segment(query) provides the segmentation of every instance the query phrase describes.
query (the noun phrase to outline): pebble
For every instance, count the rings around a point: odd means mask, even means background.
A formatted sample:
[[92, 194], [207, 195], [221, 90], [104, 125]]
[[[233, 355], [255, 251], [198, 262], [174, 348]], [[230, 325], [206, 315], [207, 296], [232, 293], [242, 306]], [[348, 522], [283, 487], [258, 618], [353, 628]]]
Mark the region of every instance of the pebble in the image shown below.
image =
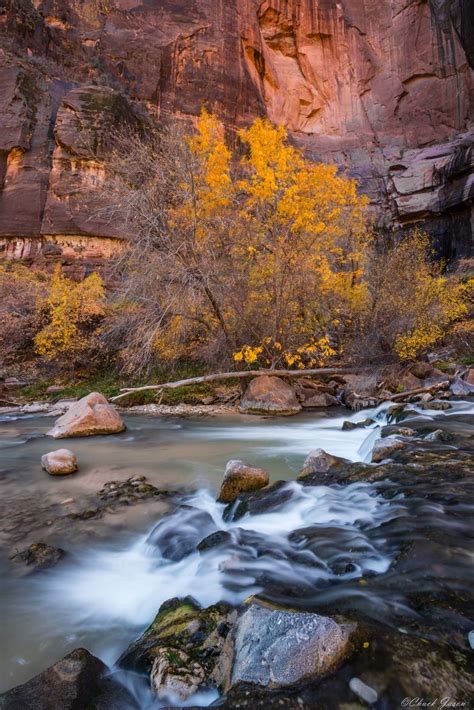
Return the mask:
[[471, 630], [468, 635], [468, 640], [471, 647], [471, 649], [473, 649], [474, 651], [474, 630]]
[[360, 699], [364, 700], [367, 704], [371, 704], [375, 703], [378, 699], [378, 694], [376, 690], [366, 684], [358, 678], [353, 677], [349, 682], [349, 686], [353, 693], [357, 695]]

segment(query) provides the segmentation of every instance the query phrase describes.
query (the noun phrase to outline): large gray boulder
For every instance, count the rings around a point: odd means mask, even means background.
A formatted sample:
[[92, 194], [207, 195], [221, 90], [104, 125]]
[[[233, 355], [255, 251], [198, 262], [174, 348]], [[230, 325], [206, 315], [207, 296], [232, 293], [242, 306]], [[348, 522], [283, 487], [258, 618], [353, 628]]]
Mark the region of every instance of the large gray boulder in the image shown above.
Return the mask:
[[270, 688], [281, 688], [296, 685], [305, 681], [318, 679], [336, 668], [348, 654], [351, 649], [350, 635], [353, 627], [340, 625], [330, 618], [310, 613], [269, 608], [253, 601], [239, 618], [225, 645], [221, 660], [219, 680], [226, 691], [241, 682], [251, 683]]
[[253, 379], [249, 384], [241, 400], [240, 409], [241, 413], [279, 415], [286, 416], [295, 414], [301, 411], [302, 408], [296, 396], [295, 390], [280, 378], [264, 375]]
[[226, 466], [225, 472], [218, 499], [219, 502], [229, 503], [236, 499], [241, 493], [258, 490], [269, 484], [269, 473], [264, 469], [251, 466], [240, 460], [229, 460]]
[[122, 432], [127, 428], [120, 415], [101, 393], [94, 392], [72, 404], [66, 413], [57, 420], [53, 428], [47, 432], [47, 436], [55, 438], [63, 438], [110, 434]]

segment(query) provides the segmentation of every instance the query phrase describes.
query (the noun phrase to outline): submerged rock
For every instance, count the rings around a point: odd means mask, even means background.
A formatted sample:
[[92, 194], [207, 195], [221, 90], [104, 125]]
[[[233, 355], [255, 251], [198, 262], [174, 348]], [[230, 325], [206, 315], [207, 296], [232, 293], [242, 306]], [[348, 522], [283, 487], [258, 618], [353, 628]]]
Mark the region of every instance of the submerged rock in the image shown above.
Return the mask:
[[429, 433], [424, 437], [425, 441], [429, 441], [434, 442], [434, 441], [449, 442], [455, 440], [452, 434], [441, 429], [437, 429]]
[[420, 406], [424, 410], [431, 410], [440, 411], [447, 410], [452, 408], [452, 404], [445, 402], [437, 400], [425, 402]]
[[276, 688], [292, 686], [308, 680], [317, 680], [337, 667], [351, 650], [350, 636], [353, 628], [340, 625], [330, 618], [311, 613], [270, 608], [253, 601], [242, 613], [227, 640], [219, 668], [221, 676], [220, 681], [226, 690], [239, 683], [246, 682], [270, 688]]
[[75, 454], [71, 451], [67, 449], [60, 449], [49, 453], [42, 456], [41, 461], [42, 467], [51, 475], [63, 475], [76, 472], [78, 468]]
[[216, 530], [216, 525], [211, 515], [205, 511], [192, 506], [182, 505], [172, 514], [162, 519], [148, 536], [147, 542], [157, 548], [164, 558], [177, 562], [196, 550], [198, 544], [203, 538]]
[[50, 546], [44, 543], [36, 543], [31, 545], [27, 548], [11, 556], [10, 559], [16, 563], [20, 563], [30, 571], [38, 571], [53, 567], [57, 564], [66, 553], [63, 549]]
[[163, 699], [176, 697], [184, 701], [197, 691], [206, 681], [205, 671], [199, 663], [193, 662], [189, 656], [181, 650], [170, 647], [155, 649], [155, 656], [150, 673], [150, 685], [159, 698]]
[[374, 419], [368, 418], [361, 421], [354, 422], [347, 420], [343, 422], [342, 429], [344, 431], [348, 431], [360, 428], [364, 428], [369, 426], [375, 423]]
[[111, 710], [119, 707], [131, 710], [138, 707], [133, 698], [125, 688], [110, 678], [103, 677], [109, 672], [104, 663], [84, 649], [78, 648], [53, 665], [24, 684], [16, 687], [0, 696], [0, 709], [5, 710], [81, 710], [86, 708], [90, 710]]
[[222, 530], [218, 530], [204, 538], [197, 546], [197, 550], [200, 552], [205, 552], [208, 550], [213, 549], [222, 545], [230, 543], [232, 541], [232, 537], [230, 533], [226, 531]]
[[53, 428], [47, 432], [47, 436], [55, 438], [63, 438], [118, 433], [124, 431], [126, 427], [120, 415], [101, 393], [94, 392], [84, 397], [71, 405], [67, 412], [57, 420]]
[[240, 409], [241, 413], [280, 415], [292, 415], [300, 412], [302, 408], [296, 396], [295, 390], [280, 378], [263, 375], [253, 379], [249, 384], [241, 400]]
[[405, 448], [407, 444], [394, 436], [387, 436], [389, 437], [378, 439], [374, 444], [371, 459], [373, 463], [378, 463], [389, 457], [394, 453]]
[[240, 460], [229, 460], [226, 466], [225, 472], [218, 499], [219, 502], [229, 503], [236, 499], [241, 493], [245, 492], [258, 490], [269, 484], [269, 473], [264, 469], [251, 466]]

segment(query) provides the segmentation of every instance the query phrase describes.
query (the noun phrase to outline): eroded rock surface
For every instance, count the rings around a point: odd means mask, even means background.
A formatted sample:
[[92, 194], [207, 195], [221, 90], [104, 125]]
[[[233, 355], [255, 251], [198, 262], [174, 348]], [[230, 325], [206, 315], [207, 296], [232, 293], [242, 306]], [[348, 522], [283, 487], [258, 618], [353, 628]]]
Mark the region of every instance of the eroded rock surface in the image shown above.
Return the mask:
[[252, 603], [243, 612], [226, 644], [223, 660], [224, 687], [227, 689], [241, 682], [253, 683], [268, 688], [276, 688], [296, 685], [306, 680], [315, 680], [336, 668], [350, 651], [350, 629], [339, 625], [334, 620], [317, 614], [268, 608], [258, 603]]

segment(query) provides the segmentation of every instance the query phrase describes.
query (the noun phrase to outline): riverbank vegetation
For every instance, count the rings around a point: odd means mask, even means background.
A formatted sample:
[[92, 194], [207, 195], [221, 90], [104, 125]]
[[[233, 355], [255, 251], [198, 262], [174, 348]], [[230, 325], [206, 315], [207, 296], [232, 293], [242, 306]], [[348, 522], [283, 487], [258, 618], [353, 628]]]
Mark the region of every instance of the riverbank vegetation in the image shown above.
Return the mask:
[[203, 111], [194, 130], [179, 122], [146, 135], [123, 132], [115, 136], [115, 149], [107, 166], [108, 177], [99, 200], [106, 200], [112, 217], [126, 220], [131, 238], [129, 247], [115, 264], [115, 287], [109, 294], [97, 273], [76, 284], [56, 270], [52, 275], [10, 263], [0, 267], [0, 344], [5, 361], [33, 359], [49, 371], [121, 371], [126, 378], [140, 377], [159, 367], [164, 373], [189, 367], [199, 374], [225, 369], [266, 368], [304, 369], [341, 363], [376, 365], [413, 360], [451, 335], [467, 353], [473, 342], [469, 326], [473, 299], [473, 280], [468, 273], [447, 276], [431, 254], [428, 237], [418, 230], [402, 239], [377, 236], [370, 224], [368, 199], [359, 193], [357, 183], [330, 165], [314, 163], [288, 142], [284, 129], [259, 119], [230, 143], [218, 118]]

